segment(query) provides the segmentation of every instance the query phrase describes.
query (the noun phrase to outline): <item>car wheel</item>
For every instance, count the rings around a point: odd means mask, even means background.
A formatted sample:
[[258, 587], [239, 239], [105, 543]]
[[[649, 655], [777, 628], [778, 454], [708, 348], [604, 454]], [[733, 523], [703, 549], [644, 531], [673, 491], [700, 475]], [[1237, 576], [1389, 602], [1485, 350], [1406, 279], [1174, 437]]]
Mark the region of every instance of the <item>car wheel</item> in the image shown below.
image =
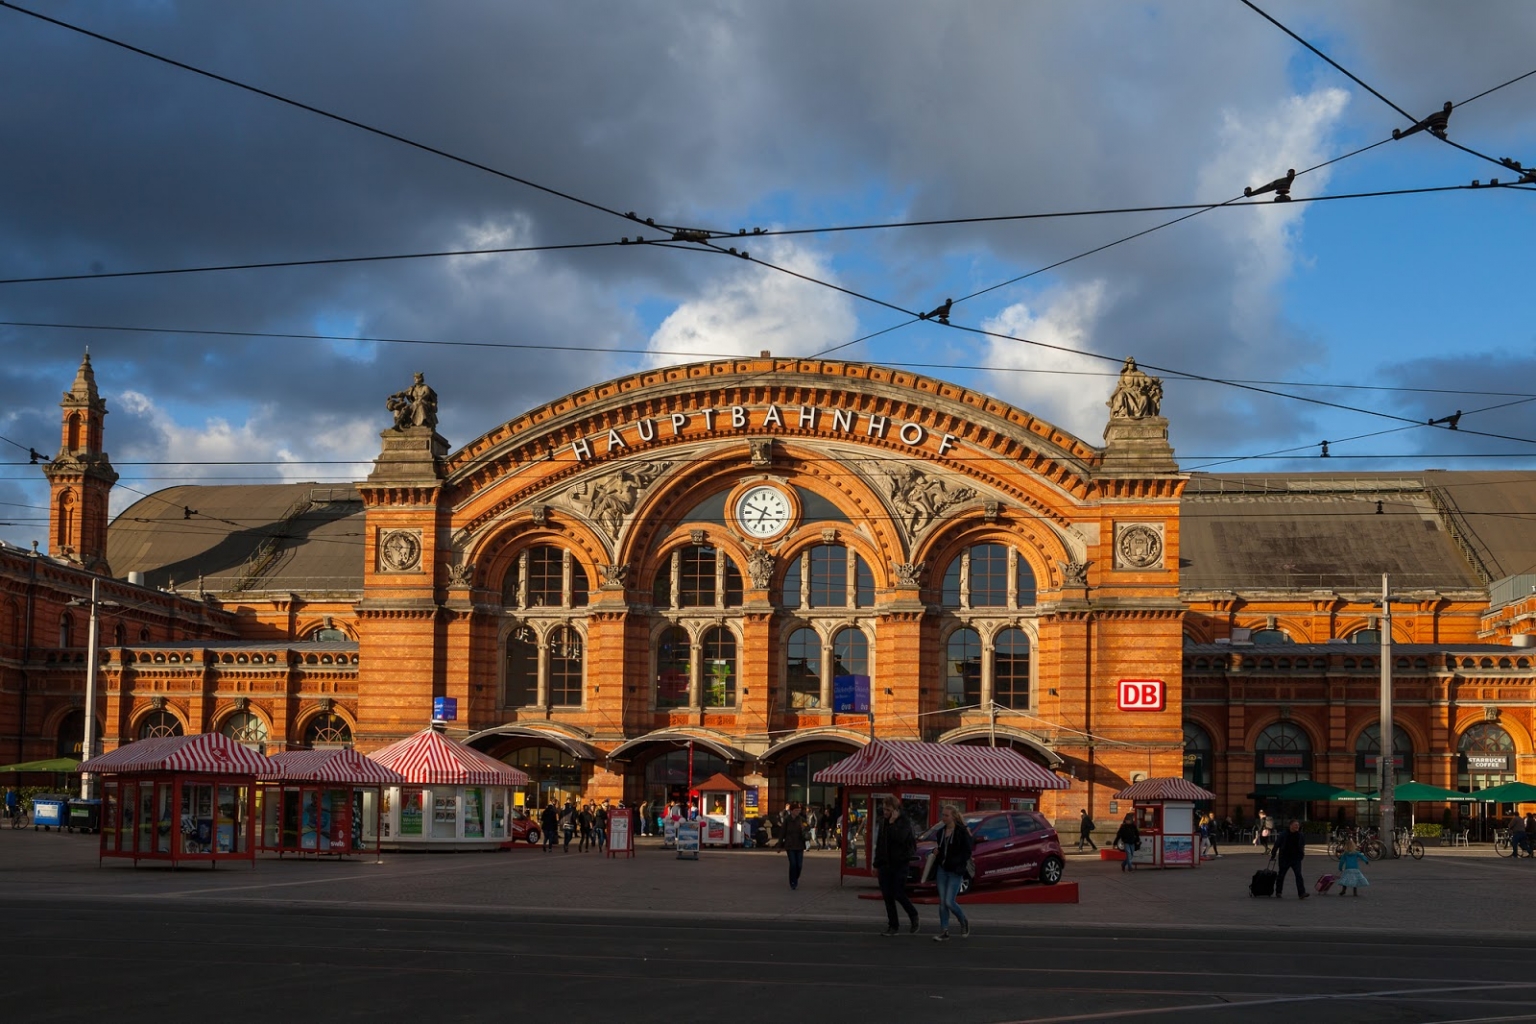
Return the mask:
[[529, 829], [525, 836], [525, 840], [531, 845], [536, 845], [540, 842], [541, 834], [539, 829]]
[[1039, 880], [1042, 884], [1053, 885], [1060, 881], [1064, 868], [1063, 859], [1053, 856], [1046, 859], [1040, 868]]
[[962, 894], [969, 892], [972, 887], [973, 879], [969, 876], [962, 876], [958, 892]]

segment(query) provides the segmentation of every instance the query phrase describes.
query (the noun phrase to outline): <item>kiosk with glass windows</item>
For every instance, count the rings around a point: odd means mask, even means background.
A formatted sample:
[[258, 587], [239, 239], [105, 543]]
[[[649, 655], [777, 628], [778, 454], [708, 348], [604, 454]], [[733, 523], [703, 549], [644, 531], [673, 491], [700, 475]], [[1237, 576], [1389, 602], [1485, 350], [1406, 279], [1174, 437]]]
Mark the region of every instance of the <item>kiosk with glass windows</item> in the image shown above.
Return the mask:
[[270, 775], [276, 768], [269, 759], [222, 735], [213, 733], [139, 740], [82, 764], [82, 771], [103, 775], [99, 857], [131, 858], [136, 866], [141, 861], [211, 863], [227, 860], [246, 860], [254, 865], [256, 846], [255, 790], [258, 777]]
[[509, 846], [509, 819], [513, 792], [529, 783], [528, 774], [446, 737], [431, 727], [369, 755], [371, 760], [400, 774], [404, 782], [382, 789], [379, 844], [383, 849], [472, 850]]
[[258, 789], [259, 850], [284, 854], [345, 856], [350, 854], [379, 853], [383, 787], [404, 783], [403, 776], [348, 748], [286, 752], [269, 758], [277, 767], [277, 777], [262, 780]]
[[1131, 801], [1141, 844], [1133, 854], [1133, 862], [1138, 865], [1171, 868], [1191, 868], [1200, 866], [1200, 837], [1194, 810], [1197, 802], [1215, 800], [1215, 794], [1181, 777], [1160, 777], [1141, 780], [1115, 794], [1116, 801]]
[[721, 772], [695, 786], [694, 793], [698, 800], [699, 811], [700, 841], [703, 846], [739, 846], [742, 841], [742, 800], [745, 788]]
[[843, 830], [841, 854], [841, 876], [874, 876], [873, 858], [880, 822], [878, 807], [888, 794], [898, 797], [918, 836], [938, 822], [944, 804], [953, 804], [963, 812], [1014, 809], [1037, 810], [1041, 791], [1069, 788], [1070, 783], [1007, 747], [980, 747], [908, 741], [873, 740], [858, 752], [815, 774], [814, 781], [843, 786]]

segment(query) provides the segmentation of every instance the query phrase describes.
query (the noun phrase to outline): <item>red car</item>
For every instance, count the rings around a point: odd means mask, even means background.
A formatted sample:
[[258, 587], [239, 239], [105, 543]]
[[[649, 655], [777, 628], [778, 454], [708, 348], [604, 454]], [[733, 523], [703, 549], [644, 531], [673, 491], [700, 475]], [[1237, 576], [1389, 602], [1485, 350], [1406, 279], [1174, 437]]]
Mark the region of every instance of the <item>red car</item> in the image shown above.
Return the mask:
[[515, 809], [509, 824], [509, 840], [514, 842], [519, 840], [523, 840], [532, 845], [538, 844], [542, 836], [538, 821], [519, 809]]
[[[1033, 811], [966, 812], [961, 818], [974, 839], [973, 859], [976, 865], [976, 877], [963, 881], [961, 890], [966, 891], [973, 885], [997, 884], [1025, 880], [1054, 886], [1060, 880], [1064, 870], [1065, 860], [1056, 830], [1041, 813]], [[920, 837], [913, 870], [915, 878], [927, 857], [936, 847], [938, 836], [943, 827], [941, 823], [930, 829]]]

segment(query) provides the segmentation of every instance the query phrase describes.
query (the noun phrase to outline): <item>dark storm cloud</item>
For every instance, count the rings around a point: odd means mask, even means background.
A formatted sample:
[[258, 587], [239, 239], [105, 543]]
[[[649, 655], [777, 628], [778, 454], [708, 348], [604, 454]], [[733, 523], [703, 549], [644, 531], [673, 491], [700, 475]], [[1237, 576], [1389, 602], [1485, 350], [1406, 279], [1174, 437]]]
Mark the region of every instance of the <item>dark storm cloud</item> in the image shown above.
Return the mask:
[[[47, 13], [624, 211], [715, 227], [962, 216], [1223, 199], [1284, 169], [1288, 143], [1333, 155], [1400, 120], [1237, 3], [693, 3], [48, 4]], [[616, 240], [636, 225], [0, 10], [0, 126], [13, 157], [0, 162], [0, 277], [510, 245]], [[247, 457], [370, 458], [387, 418], [381, 401], [421, 369], [442, 395], [443, 430], [456, 445], [558, 394], [640, 365], [639, 356], [0, 329], [0, 433], [40, 448], [57, 436], [57, 401], [88, 343], [110, 403], [109, 446], [116, 460], [243, 450]], [[0, 319], [644, 348], [670, 310], [703, 306], [743, 266], [695, 254], [629, 249], [0, 287]], [[1328, 364], [1332, 341], [1291, 322], [1281, 292], [1294, 261], [1305, 257], [1305, 224], [1249, 236], [1230, 210], [1141, 239], [968, 305], [968, 323], [1102, 286], [1104, 299], [1079, 341], [1087, 348], [1215, 375], [1276, 376]], [[1468, 94], [1522, 71], [1534, 16], [1524, 4], [1275, 4], [1410, 110]], [[842, 283], [897, 302], [967, 292], [1115, 239], [1151, 218], [967, 226], [799, 240]], [[1169, 385], [1182, 449], [1276, 443], [1323, 430], [1312, 408], [1196, 385]], [[1529, 132], [1530, 91], [1507, 90], [1455, 117], [1497, 143]], [[783, 303], [782, 320], [827, 312], [781, 288], [738, 294]], [[852, 351], [892, 359], [911, 342], [897, 335]], [[862, 332], [893, 323], [894, 315], [851, 303]], [[942, 341], [974, 363], [988, 355], [988, 343]], [[1347, 105], [1326, 106], [1332, 88], [1351, 92]], [[1024, 386], [1008, 395], [1029, 402], [1044, 392]], [[1311, 108], [1284, 106], [1299, 91]]]

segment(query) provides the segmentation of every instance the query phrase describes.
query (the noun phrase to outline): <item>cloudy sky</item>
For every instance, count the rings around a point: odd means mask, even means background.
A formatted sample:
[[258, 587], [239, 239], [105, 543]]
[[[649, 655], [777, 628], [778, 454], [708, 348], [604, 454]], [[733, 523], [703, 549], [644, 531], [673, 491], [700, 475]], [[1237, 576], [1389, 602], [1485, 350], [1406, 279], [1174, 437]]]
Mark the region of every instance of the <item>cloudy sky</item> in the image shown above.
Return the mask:
[[[1422, 133], [1394, 142], [1390, 132], [1454, 100], [1449, 138], [1481, 153], [1536, 164], [1536, 76], [1478, 95], [1536, 69], [1536, 5], [1519, 0], [1466, 4], [1404, 0], [1271, 1], [1260, 5], [1391, 102], [1374, 96], [1237, 0], [650, 2], [71, 2], [18, 0], [47, 16], [478, 163], [509, 178], [343, 124], [3, 7], [0, 14], [0, 427], [0, 538], [21, 544], [45, 536], [46, 492], [24, 449], [57, 450], [59, 399], [88, 345], [109, 407], [107, 447], [122, 476], [116, 507], [163, 487], [194, 481], [356, 479], [390, 421], [382, 400], [421, 370], [441, 395], [441, 431], [456, 447], [534, 405], [642, 366], [765, 349], [903, 364], [993, 392], [1098, 443], [1115, 366], [1030, 341], [1161, 367], [1174, 442], [1185, 469], [1536, 468], [1536, 367], [1529, 279], [1536, 195], [1487, 189], [1227, 207], [1082, 256], [1193, 211], [1138, 212], [751, 238], [749, 262], [687, 246], [618, 246], [43, 282], [19, 279], [498, 248], [568, 246], [657, 233], [603, 210], [729, 232], [1223, 203], [1281, 175], [1384, 143], [1296, 178], [1295, 199], [1451, 186], [1518, 176]], [[911, 320], [951, 296], [954, 328]], [[1461, 409], [1459, 432], [1412, 426]], [[1288, 397], [1178, 376], [1249, 382]], [[1303, 462], [1255, 457], [1293, 448]]]

